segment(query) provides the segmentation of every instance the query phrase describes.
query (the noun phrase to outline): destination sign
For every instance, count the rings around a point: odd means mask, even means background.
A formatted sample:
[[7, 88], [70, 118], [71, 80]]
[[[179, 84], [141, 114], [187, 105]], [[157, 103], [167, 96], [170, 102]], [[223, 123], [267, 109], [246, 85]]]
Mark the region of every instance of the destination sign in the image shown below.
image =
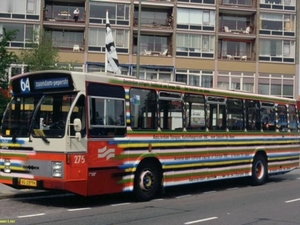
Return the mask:
[[12, 77], [11, 84], [12, 89], [12, 93], [16, 94], [20, 93], [27, 94], [39, 92], [39, 93], [44, 92], [51, 92], [59, 90], [64, 91], [69, 91], [74, 90], [74, 87], [71, 75], [68, 71], [54, 71], [56, 72], [48, 71], [43, 72], [29, 74], [29, 75], [25, 74], [21, 76]]
[[34, 87], [36, 90], [43, 89], [61, 88], [69, 87], [69, 82], [68, 78], [54, 78], [50, 79], [36, 80], [34, 82]]

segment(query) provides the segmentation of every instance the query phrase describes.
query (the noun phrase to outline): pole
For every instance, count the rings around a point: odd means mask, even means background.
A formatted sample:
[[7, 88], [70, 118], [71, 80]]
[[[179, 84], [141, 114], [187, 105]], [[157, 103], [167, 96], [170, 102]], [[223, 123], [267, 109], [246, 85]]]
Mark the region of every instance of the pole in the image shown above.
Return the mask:
[[141, 19], [141, 0], [139, 0], [138, 15], [138, 30], [137, 45], [136, 62], [136, 78], [139, 78], [140, 62], [140, 35]]

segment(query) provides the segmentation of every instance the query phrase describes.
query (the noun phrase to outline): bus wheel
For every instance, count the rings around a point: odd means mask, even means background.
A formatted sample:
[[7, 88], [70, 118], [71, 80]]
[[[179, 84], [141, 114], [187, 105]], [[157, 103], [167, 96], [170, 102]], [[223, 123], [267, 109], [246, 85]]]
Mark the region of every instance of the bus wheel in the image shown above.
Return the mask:
[[263, 155], [259, 154], [255, 156], [252, 165], [252, 181], [253, 185], [261, 185], [265, 183], [267, 179], [268, 175], [267, 163], [266, 159]]
[[142, 201], [148, 201], [152, 199], [157, 195], [160, 188], [161, 182], [160, 175], [156, 165], [155, 164], [148, 161], [147, 163], [147, 161], [139, 165], [135, 174], [134, 187], [134, 192], [137, 199], [137, 200]]

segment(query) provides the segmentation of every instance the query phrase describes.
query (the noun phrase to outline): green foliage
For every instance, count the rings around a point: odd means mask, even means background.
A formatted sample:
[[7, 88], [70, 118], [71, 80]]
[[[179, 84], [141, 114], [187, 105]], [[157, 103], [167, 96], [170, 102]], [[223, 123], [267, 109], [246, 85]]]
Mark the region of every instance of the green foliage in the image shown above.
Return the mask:
[[[6, 98], [2, 95], [0, 95], [0, 116], [4, 114], [3, 113], [5, 110], [7, 105], [10, 100], [10, 98]], [[0, 122], [1, 124], [1, 120]]]
[[42, 32], [44, 33], [38, 38], [38, 36], [35, 32], [32, 36], [33, 37], [31, 42], [27, 44], [26, 45], [27, 48], [22, 49], [19, 57], [21, 61], [29, 67], [29, 71], [35, 71], [53, 69], [58, 69], [54, 66], [58, 61], [58, 49], [53, 46], [52, 42], [51, 35], [46, 32]]
[[9, 42], [13, 41], [14, 40], [16, 36], [17, 30], [9, 31], [7, 31], [4, 27], [3, 30], [2, 34], [0, 34], [0, 90], [0, 115], [3, 115], [3, 113], [10, 99], [2, 94], [8, 91], [9, 81], [8, 69], [13, 62], [14, 64], [17, 60], [17, 57], [15, 53], [8, 50], [7, 46], [9, 46]]
[[8, 73], [7, 69], [9, 68], [11, 64], [16, 62], [17, 61], [17, 57], [15, 53], [10, 51], [8, 51], [7, 46], [9, 46], [9, 42], [10, 42], [15, 39], [17, 31], [18, 30], [8, 31], [4, 28], [3, 29], [3, 34], [0, 34], [0, 88], [4, 89], [8, 89], [9, 79]]

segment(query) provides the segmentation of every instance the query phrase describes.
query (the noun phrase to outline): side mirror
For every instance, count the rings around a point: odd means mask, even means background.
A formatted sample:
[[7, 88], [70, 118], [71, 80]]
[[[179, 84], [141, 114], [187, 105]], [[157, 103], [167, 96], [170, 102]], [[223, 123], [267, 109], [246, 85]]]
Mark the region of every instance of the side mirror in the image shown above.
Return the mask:
[[73, 124], [74, 125], [74, 129], [76, 132], [80, 132], [82, 128], [82, 123], [80, 119], [79, 118], [75, 118]]

